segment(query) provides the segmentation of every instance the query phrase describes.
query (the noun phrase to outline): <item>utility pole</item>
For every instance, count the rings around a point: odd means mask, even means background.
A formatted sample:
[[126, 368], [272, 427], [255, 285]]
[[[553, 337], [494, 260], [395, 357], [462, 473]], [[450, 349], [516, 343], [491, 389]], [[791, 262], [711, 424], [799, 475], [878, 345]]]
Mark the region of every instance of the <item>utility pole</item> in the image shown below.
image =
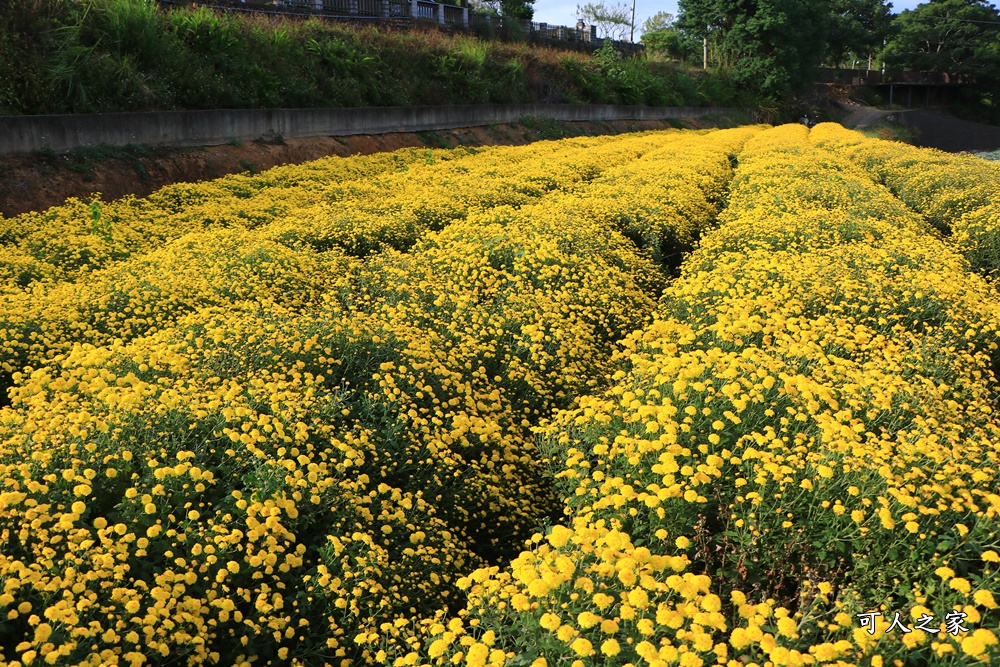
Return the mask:
[[630, 42], [634, 44], [634, 35], [635, 13], [635, 0], [633, 0], [632, 7], [631, 21], [630, 30]]

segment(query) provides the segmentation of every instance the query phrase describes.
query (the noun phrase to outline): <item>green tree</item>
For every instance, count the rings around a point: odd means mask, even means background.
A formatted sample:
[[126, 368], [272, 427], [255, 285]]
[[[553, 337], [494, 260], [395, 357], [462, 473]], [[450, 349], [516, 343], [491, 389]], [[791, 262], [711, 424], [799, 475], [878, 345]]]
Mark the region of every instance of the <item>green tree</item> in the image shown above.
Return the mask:
[[828, 34], [827, 62], [834, 65], [839, 65], [849, 60], [861, 59], [866, 60], [877, 55], [885, 45], [885, 40], [890, 36], [892, 20], [892, 4], [883, 0], [831, 0], [831, 19]]
[[934, 0], [902, 13], [894, 21], [895, 35], [883, 52], [883, 59], [891, 71], [913, 70], [942, 72], [959, 75], [972, 83], [961, 91], [970, 106], [977, 107], [981, 118], [1000, 122], [1000, 10], [984, 0]]
[[799, 91], [812, 82], [815, 70], [824, 55], [828, 31], [831, 21], [831, 0], [679, 0], [680, 15], [677, 24], [684, 33], [699, 40], [706, 37], [712, 42], [716, 63], [729, 70], [735, 82], [745, 89], [758, 91], [764, 98], [777, 99]]
[[532, 20], [534, 13], [533, 5], [536, 0], [500, 0], [499, 5], [499, 12], [501, 16], [525, 20]]
[[687, 61], [691, 60], [695, 54], [700, 54], [701, 44], [696, 40], [684, 34], [674, 25], [675, 21], [673, 14], [665, 12], [659, 12], [644, 22], [642, 29], [641, 42], [646, 46], [648, 54], [655, 57]]
[[883, 55], [887, 64], [897, 69], [948, 72], [973, 76], [985, 74], [995, 76], [1000, 65], [1000, 11], [983, 0], [934, 0], [902, 13], [894, 22], [898, 33], [887, 46]]
[[646, 46], [648, 54], [654, 57], [690, 62], [696, 61], [700, 63], [702, 47], [700, 42], [689, 37], [677, 29], [667, 29], [642, 34], [641, 42]]
[[667, 12], [661, 11], [646, 19], [642, 27], [642, 33], [645, 34], [665, 30], [672, 29], [675, 19], [674, 15]]
[[476, 10], [514, 19], [531, 20], [534, 14], [534, 9], [533, 7], [535, 0], [471, 0], [471, 7]]
[[577, 17], [597, 27], [600, 32], [600, 36], [620, 40], [628, 33], [631, 25], [631, 10], [623, 3], [612, 5], [606, 5], [603, 1], [589, 3], [577, 6]]
[[470, 9], [477, 12], [493, 14], [499, 16], [499, 8], [498, 3], [487, 0], [470, 0], [469, 5]]

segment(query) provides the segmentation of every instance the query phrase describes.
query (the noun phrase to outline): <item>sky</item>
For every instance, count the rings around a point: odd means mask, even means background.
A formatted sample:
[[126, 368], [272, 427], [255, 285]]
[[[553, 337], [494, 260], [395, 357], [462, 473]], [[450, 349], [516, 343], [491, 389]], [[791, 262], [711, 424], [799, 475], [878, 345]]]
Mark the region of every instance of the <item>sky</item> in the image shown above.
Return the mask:
[[[577, 18], [576, 7], [596, 0], [536, 0], [534, 7], [534, 22], [545, 22], [551, 25], [575, 26]], [[639, 40], [642, 25], [645, 20], [659, 11], [665, 11], [677, 15], [677, 0], [635, 0], [635, 40]], [[913, 9], [924, 0], [893, 0], [893, 11], [897, 13], [907, 9]], [[631, 10], [631, 0], [603, 0], [608, 4], [613, 5], [622, 2], [626, 2]]]

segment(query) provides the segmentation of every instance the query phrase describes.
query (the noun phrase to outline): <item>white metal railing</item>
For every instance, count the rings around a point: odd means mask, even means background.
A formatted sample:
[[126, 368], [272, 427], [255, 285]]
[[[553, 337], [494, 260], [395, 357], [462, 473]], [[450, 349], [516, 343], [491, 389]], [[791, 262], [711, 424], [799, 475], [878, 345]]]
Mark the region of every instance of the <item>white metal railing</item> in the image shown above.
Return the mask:
[[437, 3], [431, 2], [427, 2], [422, 0], [418, 0], [411, 5], [416, 10], [411, 12], [414, 18], [424, 18], [433, 20], [437, 20]]

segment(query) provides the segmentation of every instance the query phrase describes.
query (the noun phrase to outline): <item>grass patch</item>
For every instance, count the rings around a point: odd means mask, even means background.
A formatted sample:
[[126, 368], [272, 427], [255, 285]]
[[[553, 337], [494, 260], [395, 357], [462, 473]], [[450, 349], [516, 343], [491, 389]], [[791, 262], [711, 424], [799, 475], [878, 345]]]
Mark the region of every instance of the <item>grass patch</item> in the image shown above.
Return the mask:
[[900, 142], [910, 144], [916, 144], [919, 137], [919, 131], [915, 128], [895, 123], [882, 122], [867, 128], [863, 128], [858, 130], [867, 137]]
[[516, 120], [514, 124], [524, 128], [533, 134], [535, 138], [543, 140], [550, 139], [559, 139], [578, 135], [567, 123], [550, 117], [543, 117], [525, 116]]
[[139, 180], [145, 182], [150, 180], [149, 168], [158, 166], [158, 160], [179, 154], [184, 154], [204, 149], [200, 147], [155, 147], [145, 144], [130, 144], [122, 146], [115, 146], [107, 144], [99, 144], [90, 146], [79, 147], [61, 154], [57, 153], [48, 145], [32, 154], [43, 169], [43, 173], [54, 173], [61, 169], [81, 175], [83, 181], [89, 182], [95, 179], [95, 165], [112, 160], [117, 160], [125, 163], [133, 168]]
[[244, 171], [245, 172], [251, 175], [257, 175], [260, 171], [258, 167], [254, 162], [244, 159], [240, 159], [239, 162]]
[[153, 155], [153, 148], [145, 144], [130, 144], [123, 146], [115, 146], [107, 144], [99, 144], [95, 145], [75, 148], [68, 154], [71, 159], [87, 162], [98, 162], [110, 159], [118, 159], [130, 161], [142, 158], [147, 158]]
[[498, 141], [514, 142], [514, 137], [507, 130], [495, 124], [490, 123], [485, 126], [488, 134], [494, 139]]
[[445, 149], [450, 147], [449, 142], [434, 131], [422, 131], [416, 133], [419, 139], [426, 145], [433, 148], [440, 148]]

